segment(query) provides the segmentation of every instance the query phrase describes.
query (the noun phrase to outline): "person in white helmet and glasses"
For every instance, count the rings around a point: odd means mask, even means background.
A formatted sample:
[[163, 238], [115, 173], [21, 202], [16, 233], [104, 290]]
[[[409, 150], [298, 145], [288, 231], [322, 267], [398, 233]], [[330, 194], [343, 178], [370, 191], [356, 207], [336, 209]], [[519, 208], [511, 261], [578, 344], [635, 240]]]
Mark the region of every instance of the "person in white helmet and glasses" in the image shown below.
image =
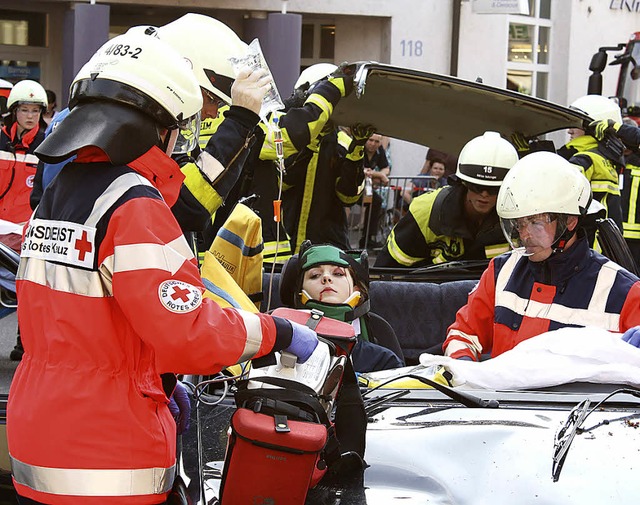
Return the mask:
[[622, 333], [640, 324], [640, 283], [637, 277], [591, 248], [581, 224], [588, 212], [592, 199], [590, 183], [576, 166], [554, 153], [536, 152], [524, 157], [514, 165], [506, 176], [498, 194], [497, 209], [502, 229], [513, 250], [491, 260], [477, 287], [470, 293], [467, 304], [458, 311], [455, 322], [449, 327], [443, 347], [445, 355], [460, 359], [479, 360], [481, 355], [497, 356], [511, 349], [520, 342], [545, 332], [565, 327], [582, 327], [589, 326]]
[[203, 100], [198, 84], [182, 56], [161, 40], [137, 34], [125, 34], [108, 41], [77, 74], [70, 89], [70, 114], [40, 146], [36, 155], [52, 163], [76, 154], [75, 161], [66, 165], [46, 190], [38, 208], [26, 226], [17, 283], [19, 300], [18, 314], [25, 353], [12, 381], [8, 408], [7, 435], [14, 484], [21, 503], [62, 504], [165, 504], [176, 473], [176, 425], [167, 406], [177, 373], [212, 374], [226, 366], [285, 348], [305, 361], [318, 343], [315, 332], [280, 318], [223, 308], [202, 296], [204, 290], [194, 256], [170, 210], [183, 180], [178, 165], [169, 157], [179, 131], [197, 125]]
[[509, 249], [501, 232], [495, 206], [498, 191], [505, 176], [518, 159], [517, 151], [510, 142], [501, 137], [499, 133], [488, 131], [466, 143], [459, 155], [456, 175], [449, 177], [449, 185], [413, 199], [407, 212], [394, 227], [375, 262], [375, 267], [416, 267], [458, 260], [486, 259], [499, 255]]

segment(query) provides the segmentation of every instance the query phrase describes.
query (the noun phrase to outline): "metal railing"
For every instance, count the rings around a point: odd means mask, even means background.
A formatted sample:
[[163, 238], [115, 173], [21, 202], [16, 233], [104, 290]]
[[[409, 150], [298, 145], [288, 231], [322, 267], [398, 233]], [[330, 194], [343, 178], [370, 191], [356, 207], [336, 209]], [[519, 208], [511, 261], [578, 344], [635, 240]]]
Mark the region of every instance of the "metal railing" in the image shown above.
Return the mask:
[[374, 191], [380, 198], [376, 198], [380, 207], [378, 223], [371, 222], [374, 212], [367, 212], [367, 206], [376, 205], [375, 201], [369, 202], [363, 198], [363, 202], [351, 208], [349, 219], [349, 229], [352, 245], [357, 248], [375, 249], [385, 242], [393, 227], [406, 212], [412, 199], [426, 192], [433, 191], [437, 183], [437, 178], [425, 175], [413, 176], [389, 177], [389, 185], [376, 187]]

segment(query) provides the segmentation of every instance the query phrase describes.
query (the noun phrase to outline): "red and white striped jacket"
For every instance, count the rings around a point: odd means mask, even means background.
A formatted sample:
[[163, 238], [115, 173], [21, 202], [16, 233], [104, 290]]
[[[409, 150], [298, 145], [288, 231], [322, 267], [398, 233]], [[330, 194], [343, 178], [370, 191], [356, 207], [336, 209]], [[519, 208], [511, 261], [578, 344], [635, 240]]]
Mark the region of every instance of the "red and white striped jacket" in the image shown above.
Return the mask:
[[33, 153], [44, 139], [44, 130], [37, 126], [24, 134], [21, 139], [17, 139], [17, 122], [10, 128], [4, 127], [0, 132], [0, 218], [15, 223], [25, 223], [29, 218], [32, 211], [29, 201], [38, 162], [38, 158]]
[[491, 260], [479, 283], [469, 296], [467, 304], [458, 311], [455, 322], [449, 327], [443, 347], [445, 354], [457, 358], [468, 355], [477, 361], [481, 354], [489, 353], [494, 357], [513, 348], [520, 342], [548, 331], [566, 327], [581, 327], [592, 326], [614, 332], [622, 332], [640, 324], [640, 282], [638, 278], [590, 248], [584, 236], [571, 247], [543, 262], [532, 262], [517, 252], [504, 254]]
[[182, 178], [177, 164], [156, 147], [126, 167], [112, 166], [92, 147], [80, 151], [77, 161], [66, 166], [48, 188], [25, 231], [17, 283], [19, 303], [18, 316], [25, 353], [11, 385], [8, 409], [7, 434], [15, 485], [19, 495], [49, 504], [156, 504], [164, 501], [174, 479], [176, 456], [176, 430], [161, 379], [160, 373], [214, 374], [222, 367], [287, 347], [291, 340], [291, 325], [283, 319], [218, 306], [214, 301], [201, 297], [204, 290], [193, 254], [168, 206], [175, 202]]

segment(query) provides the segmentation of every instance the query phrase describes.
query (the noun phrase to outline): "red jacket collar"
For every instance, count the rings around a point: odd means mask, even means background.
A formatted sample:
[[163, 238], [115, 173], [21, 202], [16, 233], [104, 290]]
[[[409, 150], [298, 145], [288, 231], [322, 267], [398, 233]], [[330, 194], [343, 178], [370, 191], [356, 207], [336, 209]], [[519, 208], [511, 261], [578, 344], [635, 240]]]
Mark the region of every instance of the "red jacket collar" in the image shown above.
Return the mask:
[[18, 139], [17, 129], [18, 127], [18, 123], [14, 122], [9, 130], [5, 125], [3, 128], [4, 133], [8, 136], [10, 140], [16, 151], [29, 151], [30, 146], [40, 129], [39, 125], [37, 125], [32, 129], [27, 131], [23, 134], [22, 138]]
[[[177, 163], [156, 146], [154, 146], [144, 154], [127, 165], [128, 166], [147, 179], [158, 189], [169, 207], [173, 206], [177, 200], [184, 177]], [[109, 162], [107, 155], [100, 149], [96, 147], [86, 147], [79, 150], [77, 155], [76, 162], [81, 163], [96, 162], [105, 161]]]

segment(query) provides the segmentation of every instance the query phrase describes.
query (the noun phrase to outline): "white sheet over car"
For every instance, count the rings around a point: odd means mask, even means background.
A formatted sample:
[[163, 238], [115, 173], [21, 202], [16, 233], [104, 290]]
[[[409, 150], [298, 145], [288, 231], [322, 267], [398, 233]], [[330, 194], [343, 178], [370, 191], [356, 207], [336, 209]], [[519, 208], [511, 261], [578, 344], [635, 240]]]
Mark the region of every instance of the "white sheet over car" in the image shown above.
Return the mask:
[[475, 362], [456, 360], [448, 357], [425, 354], [420, 355], [420, 363], [425, 366], [443, 365], [453, 373], [453, 386], [505, 390], [515, 390], [545, 387], [574, 382], [585, 382], [623, 384], [640, 387], [640, 350], [622, 340], [620, 333], [613, 333], [597, 328], [564, 328], [543, 334], [520, 343], [513, 349], [495, 358], [480, 362]]

